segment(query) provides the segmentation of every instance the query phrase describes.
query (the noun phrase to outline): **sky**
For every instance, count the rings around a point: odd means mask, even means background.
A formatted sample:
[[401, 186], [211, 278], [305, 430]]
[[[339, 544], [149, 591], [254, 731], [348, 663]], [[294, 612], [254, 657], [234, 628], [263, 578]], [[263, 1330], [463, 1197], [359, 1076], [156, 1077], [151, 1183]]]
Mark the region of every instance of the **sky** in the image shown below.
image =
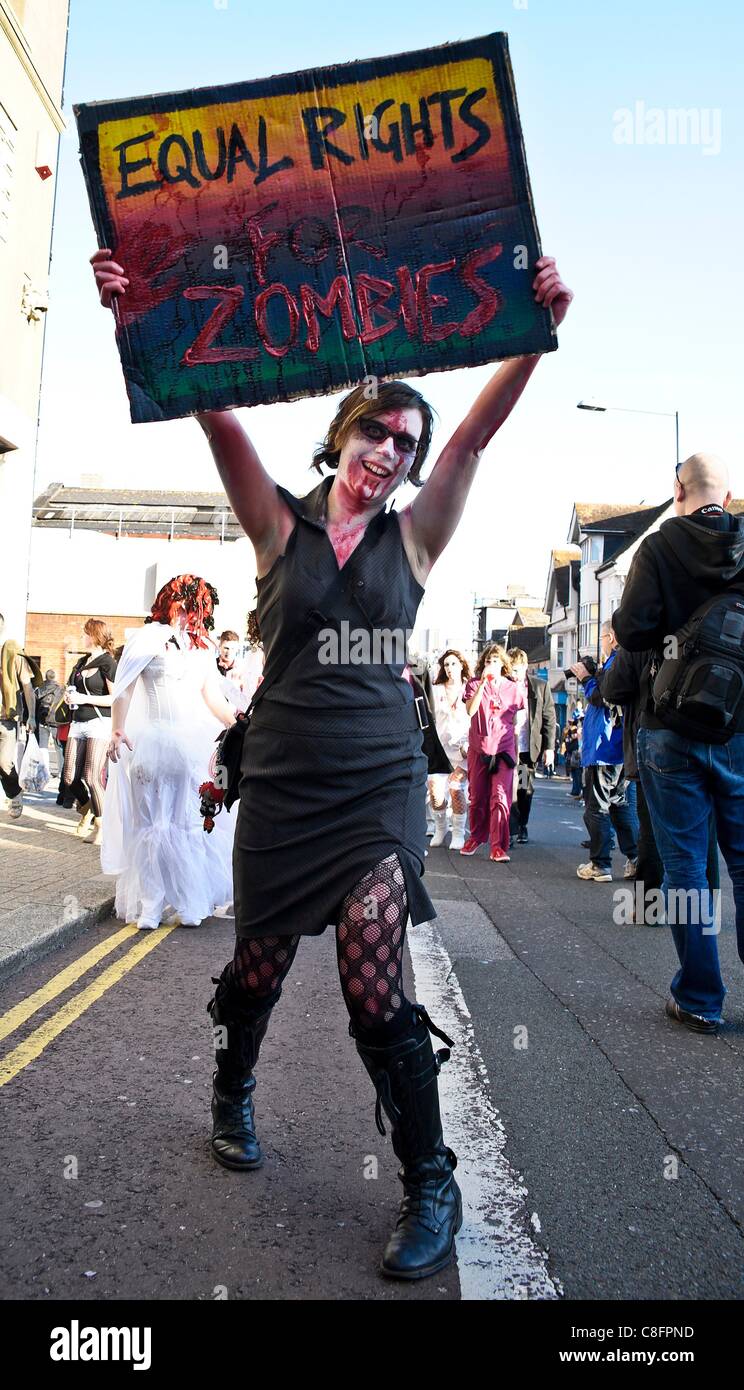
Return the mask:
[[[740, 57], [744, 30], [738, 0], [625, 0], [617, 5], [578, 0], [475, 0], [454, 8], [450, 0], [381, 0], [344, 9], [283, 0], [276, 7], [249, 0], [131, 0], [123, 8], [102, 0], [71, 0], [64, 108], [69, 127], [61, 142], [43, 382], [36, 488], [98, 475], [107, 486], [215, 489], [220, 486], [204, 436], [194, 420], [132, 426], [115, 343], [113, 317], [99, 306], [88, 258], [97, 247], [79, 162], [72, 104], [239, 81], [459, 40], [499, 30], [508, 35], [542, 250], [554, 256], [576, 298], [559, 333], [559, 349], [542, 360], [515, 412], [485, 452], [460, 529], [429, 578], [426, 603], [447, 617], [476, 595], [499, 596], [512, 582], [543, 598], [551, 546], [565, 544], [573, 501], [654, 504], [672, 495], [674, 419], [636, 412], [680, 412], [680, 457], [702, 450], [720, 453], [730, 464], [734, 496], [744, 497], [744, 459], [740, 426], [743, 185]], [[316, 484], [307, 464], [340, 398], [336, 395], [238, 412], [273, 477], [300, 496]], [[445, 443], [494, 369], [488, 366], [414, 379], [439, 416], [431, 458]], [[668, 111], [694, 109], [701, 127], [698, 143], [675, 141]], [[575, 409], [582, 398], [622, 408], [595, 414]], [[650, 121], [664, 142], [640, 140]]]

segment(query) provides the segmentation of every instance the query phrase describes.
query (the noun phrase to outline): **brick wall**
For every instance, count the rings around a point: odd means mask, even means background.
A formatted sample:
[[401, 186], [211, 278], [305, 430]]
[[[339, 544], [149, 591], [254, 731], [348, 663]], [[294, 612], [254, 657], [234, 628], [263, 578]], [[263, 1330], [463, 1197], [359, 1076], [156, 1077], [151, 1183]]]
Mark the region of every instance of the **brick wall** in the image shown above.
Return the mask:
[[[82, 628], [89, 617], [98, 617], [96, 613], [73, 614], [41, 613], [28, 612], [25, 649], [29, 655], [39, 657], [42, 672], [52, 667], [63, 685], [78, 657], [67, 655], [68, 649], [82, 654]], [[101, 615], [113, 630], [115, 647], [124, 643], [126, 629], [142, 626], [144, 621], [143, 614], [110, 618]]]

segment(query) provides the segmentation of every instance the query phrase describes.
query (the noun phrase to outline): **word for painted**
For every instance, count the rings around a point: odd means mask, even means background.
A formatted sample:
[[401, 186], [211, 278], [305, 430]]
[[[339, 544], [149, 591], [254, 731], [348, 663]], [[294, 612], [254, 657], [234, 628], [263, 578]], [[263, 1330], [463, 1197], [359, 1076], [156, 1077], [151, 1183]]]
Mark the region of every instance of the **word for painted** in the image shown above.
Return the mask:
[[[369, 161], [376, 153], [399, 165], [440, 141], [454, 165], [463, 163], [483, 148], [491, 138], [490, 124], [475, 110], [488, 94], [485, 86], [469, 91], [464, 87], [433, 93], [418, 100], [416, 115], [411, 102], [384, 99], [367, 112], [355, 101], [349, 111], [333, 106], [309, 106], [300, 109], [303, 139], [311, 170], [321, 171], [332, 165], [348, 166]], [[281, 171], [295, 167], [295, 160], [278, 146], [278, 136], [265, 115], [258, 115], [250, 128], [234, 120], [228, 129], [218, 126], [208, 134], [195, 128], [187, 135], [174, 131], [161, 138], [154, 129], [117, 144], [119, 182], [116, 199], [130, 198], [159, 189], [162, 184], [186, 184], [193, 188], [223, 180], [230, 185], [239, 175], [259, 186]]]

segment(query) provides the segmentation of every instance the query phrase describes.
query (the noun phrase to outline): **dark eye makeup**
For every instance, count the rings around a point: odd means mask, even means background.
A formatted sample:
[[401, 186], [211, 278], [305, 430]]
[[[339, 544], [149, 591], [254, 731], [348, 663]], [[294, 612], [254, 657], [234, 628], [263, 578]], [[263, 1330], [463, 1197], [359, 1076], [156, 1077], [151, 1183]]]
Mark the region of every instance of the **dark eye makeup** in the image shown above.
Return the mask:
[[392, 438], [397, 452], [402, 455], [409, 456], [417, 451], [419, 441], [406, 433], [396, 433], [392, 431], [383, 422], [370, 418], [363, 417], [357, 422], [359, 430], [370, 442], [380, 443], [388, 437]]

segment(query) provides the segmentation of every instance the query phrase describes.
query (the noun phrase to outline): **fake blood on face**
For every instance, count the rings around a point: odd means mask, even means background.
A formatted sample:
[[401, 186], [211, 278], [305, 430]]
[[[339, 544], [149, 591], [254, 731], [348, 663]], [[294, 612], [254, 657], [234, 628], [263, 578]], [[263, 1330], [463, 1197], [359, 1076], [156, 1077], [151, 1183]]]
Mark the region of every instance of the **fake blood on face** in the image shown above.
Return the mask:
[[376, 444], [361, 437], [351, 440], [351, 450], [340, 467], [333, 484], [333, 520], [327, 523], [327, 533], [335, 551], [339, 567], [343, 566], [361, 540], [367, 523], [398, 485], [408, 469], [409, 458], [398, 453], [392, 436], [406, 433], [417, 439], [422, 422], [418, 411], [394, 408], [381, 411], [373, 417], [390, 429], [390, 436]]

